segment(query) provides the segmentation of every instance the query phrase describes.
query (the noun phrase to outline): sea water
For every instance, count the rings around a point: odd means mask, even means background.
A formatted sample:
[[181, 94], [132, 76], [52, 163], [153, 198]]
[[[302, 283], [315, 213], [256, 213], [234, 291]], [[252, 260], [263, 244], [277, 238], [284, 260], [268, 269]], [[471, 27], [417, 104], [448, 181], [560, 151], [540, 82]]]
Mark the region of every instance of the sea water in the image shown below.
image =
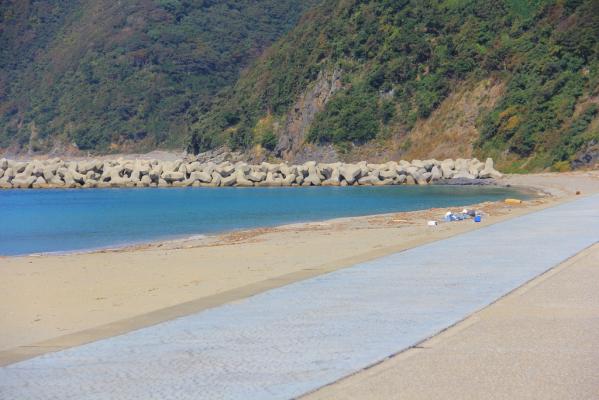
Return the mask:
[[514, 189], [483, 186], [390, 186], [384, 187], [242, 188], [137, 188], [107, 189], [5, 190], [0, 191], [0, 255], [20, 255], [36, 253], [76, 251], [121, 246], [131, 244], [251, 228], [344, 217], [426, 209], [434, 207], [455, 207], [458, 212], [465, 205], [511, 197], [526, 198], [525, 194]]

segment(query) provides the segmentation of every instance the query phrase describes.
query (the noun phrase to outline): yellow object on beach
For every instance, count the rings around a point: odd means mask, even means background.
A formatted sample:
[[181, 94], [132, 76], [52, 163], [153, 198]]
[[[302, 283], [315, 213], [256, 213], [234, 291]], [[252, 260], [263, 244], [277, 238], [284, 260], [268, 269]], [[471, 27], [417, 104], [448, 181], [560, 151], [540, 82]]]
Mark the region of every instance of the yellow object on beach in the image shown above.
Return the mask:
[[503, 201], [507, 204], [521, 204], [522, 202], [522, 200], [510, 198], [508, 198]]

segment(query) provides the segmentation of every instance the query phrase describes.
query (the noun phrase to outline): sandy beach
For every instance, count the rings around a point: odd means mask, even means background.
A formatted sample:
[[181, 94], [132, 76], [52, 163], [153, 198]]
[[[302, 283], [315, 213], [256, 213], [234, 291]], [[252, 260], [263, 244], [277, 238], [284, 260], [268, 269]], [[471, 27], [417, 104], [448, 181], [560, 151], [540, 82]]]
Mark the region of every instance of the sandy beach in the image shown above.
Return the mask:
[[572, 199], [578, 190], [583, 195], [599, 192], [599, 173], [595, 172], [506, 176], [503, 182], [544, 192], [548, 195], [517, 205], [501, 203], [486, 203], [475, 206], [487, 215], [480, 225], [470, 221], [443, 223], [435, 227], [427, 227], [426, 220], [441, 219], [447, 209], [439, 209], [343, 219], [238, 232], [185, 241], [159, 243], [116, 250], [76, 254], [0, 258], [0, 352], [0, 362], [8, 363], [24, 353], [38, 354], [87, 342], [243, 298], [262, 291], [395, 252], [445, 238]]

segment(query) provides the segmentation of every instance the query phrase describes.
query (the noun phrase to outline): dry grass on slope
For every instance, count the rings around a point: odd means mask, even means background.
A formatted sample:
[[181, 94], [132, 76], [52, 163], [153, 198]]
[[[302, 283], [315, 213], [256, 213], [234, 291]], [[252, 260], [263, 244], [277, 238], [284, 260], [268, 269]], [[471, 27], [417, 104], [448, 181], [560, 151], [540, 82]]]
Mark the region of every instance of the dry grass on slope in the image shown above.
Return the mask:
[[480, 134], [476, 127], [476, 121], [481, 112], [492, 108], [504, 93], [505, 83], [498, 79], [491, 78], [474, 83], [466, 83], [459, 87], [435, 110], [429, 118], [418, 121], [412, 131], [401, 140], [406, 151], [402, 158], [409, 159], [419, 159], [434, 158], [438, 159], [453, 158], [469, 158], [473, 156], [473, 144], [479, 139]]
[[473, 156], [474, 150], [474, 144], [481, 136], [476, 126], [476, 122], [480, 115], [487, 110], [492, 109], [504, 93], [506, 83], [496, 78], [490, 78], [474, 82], [470, 81], [460, 84], [441, 104], [428, 118], [417, 121], [413, 129], [407, 134], [401, 133], [402, 127], [395, 127], [390, 130], [395, 131], [389, 138], [383, 140], [377, 139], [360, 146], [352, 147], [346, 153], [338, 154], [344, 162], [353, 162], [363, 160], [368, 160], [372, 162], [385, 162], [391, 159], [402, 159], [409, 160], [434, 158], [438, 159], [453, 158], [469, 158]]

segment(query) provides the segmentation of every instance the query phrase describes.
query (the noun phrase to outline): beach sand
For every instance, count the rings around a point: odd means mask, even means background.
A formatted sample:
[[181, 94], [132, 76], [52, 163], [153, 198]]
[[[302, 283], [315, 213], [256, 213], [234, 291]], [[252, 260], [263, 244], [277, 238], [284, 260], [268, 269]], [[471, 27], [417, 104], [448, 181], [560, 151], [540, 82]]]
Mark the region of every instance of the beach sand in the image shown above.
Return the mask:
[[50, 255], [0, 258], [0, 365], [46, 352], [69, 347], [117, 334], [246, 297], [259, 292], [433, 241], [445, 238], [572, 199], [578, 190], [583, 195], [599, 192], [599, 172], [588, 172], [510, 176], [504, 178], [507, 183], [544, 191], [552, 195], [525, 202], [521, 205], [509, 205], [502, 203], [484, 203], [476, 207], [487, 214], [480, 225], [470, 221], [443, 223], [435, 227], [426, 226], [429, 219], [441, 220], [447, 209], [441, 209], [342, 219], [237, 232], [192, 240], [159, 243], [116, 250], [64, 255]]

